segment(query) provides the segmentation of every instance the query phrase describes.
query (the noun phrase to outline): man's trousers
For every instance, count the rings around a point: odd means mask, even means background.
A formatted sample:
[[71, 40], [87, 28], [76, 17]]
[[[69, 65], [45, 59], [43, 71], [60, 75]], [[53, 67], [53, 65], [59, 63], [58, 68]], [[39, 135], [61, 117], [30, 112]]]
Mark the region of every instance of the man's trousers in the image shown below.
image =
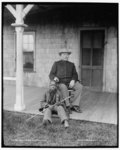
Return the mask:
[[66, 113], [63, 107], [64, 106], [55, 106], [51, 108], [47, 108], [44, 112], [44, 116], [43, 120], [49, 120], [52, 124], [52, 112], [53, 110], [56, 111], [61, 120], [61, 124], [62, 122], [63, 124], [64, 120], [68, 120], [67, 114]]
[[[70, 106], [70, 104], [73, 106], [80, 106], [80, 102], [82, 91], [82, 86], [83, 88], [82, 84], [81, 84], [77, 81], [72, 89], [73, 89], [73, 96], [74, 94], [73, 99], [72, 97], [69, 102], [69, 98], [67, 101], [66, 99], [66, 106]], [[59, 85], [60, 90], [62, 94], [63, 98], [65, 98], [69, 96], [69, 92], [67, 86], [65, 84], [61, 83]]]

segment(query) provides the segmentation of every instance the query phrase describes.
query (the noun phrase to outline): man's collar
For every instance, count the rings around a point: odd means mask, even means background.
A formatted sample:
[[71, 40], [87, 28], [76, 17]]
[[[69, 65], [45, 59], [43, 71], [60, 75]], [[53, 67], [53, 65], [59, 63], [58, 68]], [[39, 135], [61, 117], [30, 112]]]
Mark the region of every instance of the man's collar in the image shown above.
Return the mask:
[[61, 59], [61, 61], [69, 62], [68, 61], [68, 60]]

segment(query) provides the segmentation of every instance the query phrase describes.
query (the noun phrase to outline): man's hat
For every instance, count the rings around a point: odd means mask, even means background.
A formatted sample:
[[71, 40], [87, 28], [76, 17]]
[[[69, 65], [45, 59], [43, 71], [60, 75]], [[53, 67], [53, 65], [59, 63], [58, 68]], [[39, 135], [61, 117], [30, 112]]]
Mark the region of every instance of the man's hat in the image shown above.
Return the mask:
[[51, 85], [56, 86], [56, 82], [53, 80], [51, 80], [49, 85], [51, 86], [53, 86]]
[[68, 49], [64, 48], [59, 51], [59, 55], [61, 55], [63, 53], [68, 53], [70, 56], [71, 53]]

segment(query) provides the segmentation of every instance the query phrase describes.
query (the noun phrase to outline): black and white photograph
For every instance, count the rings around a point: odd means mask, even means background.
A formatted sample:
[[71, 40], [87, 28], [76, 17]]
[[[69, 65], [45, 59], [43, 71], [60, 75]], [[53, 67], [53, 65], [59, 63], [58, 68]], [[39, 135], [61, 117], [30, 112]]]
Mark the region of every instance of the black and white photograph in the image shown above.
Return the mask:
[[2, 119], [1, 134], [1, 147], [4, 148], [118, 148], [119, 144], [119, 73], [118, 75], [119, 68], [118, 57], [119, 45], [119, 25], [119, 3], [115, 2], [63, 2], [25, 1], [11, 2], [1, 2], [1, 32], [2, 80], [2, 96], [1, 115]]

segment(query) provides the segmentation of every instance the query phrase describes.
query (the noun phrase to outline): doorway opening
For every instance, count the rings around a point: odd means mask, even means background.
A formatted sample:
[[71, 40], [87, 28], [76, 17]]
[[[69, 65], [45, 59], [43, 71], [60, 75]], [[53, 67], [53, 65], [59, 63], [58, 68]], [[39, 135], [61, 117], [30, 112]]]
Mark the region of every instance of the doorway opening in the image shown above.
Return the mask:
[[103, 30], [84, 30], [82, 31], [81, 32], [81, 51], [81, 80], [83, 85], [92, 89], [99, 90], [97, 91], [102, 91], [103, 83], [103, 68], [104, 44], [104, 37], [105, 31]]

